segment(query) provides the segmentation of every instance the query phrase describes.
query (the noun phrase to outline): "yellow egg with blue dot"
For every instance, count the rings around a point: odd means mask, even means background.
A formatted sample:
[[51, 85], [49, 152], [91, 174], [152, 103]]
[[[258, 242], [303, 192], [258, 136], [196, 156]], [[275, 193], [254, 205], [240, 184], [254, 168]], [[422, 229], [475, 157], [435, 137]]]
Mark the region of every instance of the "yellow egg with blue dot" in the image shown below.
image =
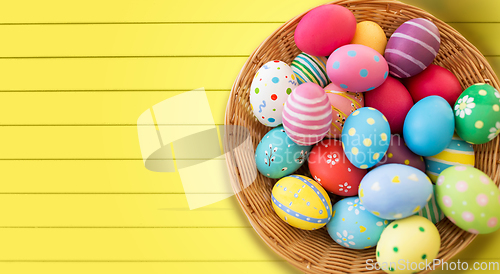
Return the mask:
[[285, 222], [294, 227], [305, 230], [313, 230], [318, 229], [326, 225], [330, 220], [332, 216], [332, 210], [331, 201], [326, 191], [316, 182], [310, 178], [300, 175], [289, 175], [279, 180], [272, 189], [272, 195], [271, 199], [273, 208], [277, 215]]
[[451, 166], [458, 165], [474, 166], [475, 162], [474, 150], [472, 145], [462, 140], [459, 136], [455, 134], [445, 150], [438, 154], [434, 156], [429, 157], [425, 157], [426, 172], [430, 179], [435, 183], [436, 183], [438, 177], [441, 172]]

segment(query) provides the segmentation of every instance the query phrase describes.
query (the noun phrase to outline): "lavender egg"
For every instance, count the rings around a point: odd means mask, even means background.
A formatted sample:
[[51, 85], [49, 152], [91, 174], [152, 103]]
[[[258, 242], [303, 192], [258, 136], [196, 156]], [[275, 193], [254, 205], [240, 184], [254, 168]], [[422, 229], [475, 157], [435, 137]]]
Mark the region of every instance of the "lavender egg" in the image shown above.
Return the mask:
[[400, 78], [404, 78], [411, 77], [425, 70], [433, 61], [437, 55], [440, 45], [440, 35], [437, 26], [429, 20], [421, 18], [416, 18], [405, 22], [393, 33], [388, 42], [384, 55], [389, 66], [391, 75]]

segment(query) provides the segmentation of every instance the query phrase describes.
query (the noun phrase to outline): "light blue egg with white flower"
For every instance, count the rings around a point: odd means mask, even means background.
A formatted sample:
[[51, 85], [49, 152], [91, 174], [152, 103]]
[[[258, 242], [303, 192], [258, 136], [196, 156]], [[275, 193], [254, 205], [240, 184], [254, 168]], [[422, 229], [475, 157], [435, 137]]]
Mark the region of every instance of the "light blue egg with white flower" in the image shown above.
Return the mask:
[[336, 203], [332, 208], [333, 212], [332, 217], [327, 226], [328, 233], [335, 242], [344, 247], [352, 249], [366, 249], [376, 246], [384, 229], [389, 223], [389, 221], [378, 217], [369, 212], [361, 203], [359, 198], [355, 196], [343, 199]]
[[289, 138], [285, 132], [283, 126], [278, 126], [267, 133], [262, 139], [258, 145], [255, 154], [256, 166], [260, 173], [269, 178], [278, 179], [291, 174], [301, 167], [306, 161], [312, 146], [304, 146], [298, 145]]
[[389, 147], [391, 133], [389, 124], [386, 117], [377, 109], [369, 107], [365, 107], [357, 110], [347, 117], [342, 132], [342, 143], [345, 154], [351, 163], [358, 168], [363, 169], [367, 169], [373, 167], [383, 158]]

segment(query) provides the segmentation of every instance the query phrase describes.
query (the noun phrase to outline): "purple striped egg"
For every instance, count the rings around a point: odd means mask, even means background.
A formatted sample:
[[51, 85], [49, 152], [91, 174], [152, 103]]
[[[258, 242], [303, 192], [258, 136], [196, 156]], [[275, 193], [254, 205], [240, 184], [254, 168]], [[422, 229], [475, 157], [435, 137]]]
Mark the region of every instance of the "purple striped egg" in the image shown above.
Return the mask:
[[440, 35], [437, 26], [429, 20], [421, 18], [418, 18], [407, 21], [397, 28], [388, 41], [384, 56], [389, 66], [391, 75], [400, 78], [407, 78], [415, 75], [421, 72], [431, 64], [435, 58], [439, 50], [440, 44]]
[[306, 146], [315, 144], [322, 140], [329, 131], [332, 120], [332, 113], [330, 103], [325, 91], [318, 85], [314, 83], [304, 83], [297, 87], [286, 100], [282, 115], [284, 129], [290, 139], [299, 145]]

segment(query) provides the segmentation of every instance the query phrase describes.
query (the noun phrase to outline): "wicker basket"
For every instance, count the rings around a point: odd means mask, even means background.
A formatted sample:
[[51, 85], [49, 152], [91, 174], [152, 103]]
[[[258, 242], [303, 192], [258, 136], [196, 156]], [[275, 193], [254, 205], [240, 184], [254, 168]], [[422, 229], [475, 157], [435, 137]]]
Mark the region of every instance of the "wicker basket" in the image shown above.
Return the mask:
[[[294, 266], [308, 273], [384, 273], [380, 271], [366, 269], [366, 260], [371, 258], [375, 262], [375, 248], [357, 251], [344, 248], [332, 241], [325, 228], [314, 231], [306, 231], [294, 228], [283, 222], [273, 211], [270, 198], [272, 188], [276, 180], [270, 179], [258, 174], [254, 181], [255, 167], [253, 154], [243, 153], [233, 150], [232, 144], [239, 144], [238, 138], [247, 138], [246, 134], [236, 131], [225, 135], [226, 159], [231, 179], [231, 183], [240, 204], [255, 230], [272, 249]], [[441, 36], [441, 44], [439, 53], [434, 63], [447, 68], [455, 74], [464, 89], [475, 83], [485, 82], [499, 89], [498, 79], [482, 54], [459, 33], [450, 26], [421, 9], [395, 1], [369, 0], [342, 0], [331, 3], [345, 6], [353, 12], [358, 22], [369, 20], [378, 23], [384, 30], [388, 38], [403, 22], [413, 18], [427, 18], [438, 26]], [[294, 42], [294, 31], [304, 13], [287, 22], [270, 35], [251, 55], [243, 67], [232, 88], [226, 111], [225, 124], [240, 126], [250, 130], [251, 148], [255, 149], [260, 140], [270, 129], [258, 122], [252, 113], [249, 101], [249, 91], [253, 77], [258, 69], [268, 61], [279, 60], [289, 63], [300, 53]], [[438, 258], [448, 260], [471, 243], [475, 236], [457, 227], [446, 218], [437, 224], [442, 242]], [[476, 158], [476, 167], [488, 174], [499, 185], [499, 165], [498, 158], [499, 138], [486, 144], [474, 146]], [[306, 165], [297, 172], [304, 174], [308, 173]], [[243, 182], [252, 178], [253, 183], [248, 185]]]

